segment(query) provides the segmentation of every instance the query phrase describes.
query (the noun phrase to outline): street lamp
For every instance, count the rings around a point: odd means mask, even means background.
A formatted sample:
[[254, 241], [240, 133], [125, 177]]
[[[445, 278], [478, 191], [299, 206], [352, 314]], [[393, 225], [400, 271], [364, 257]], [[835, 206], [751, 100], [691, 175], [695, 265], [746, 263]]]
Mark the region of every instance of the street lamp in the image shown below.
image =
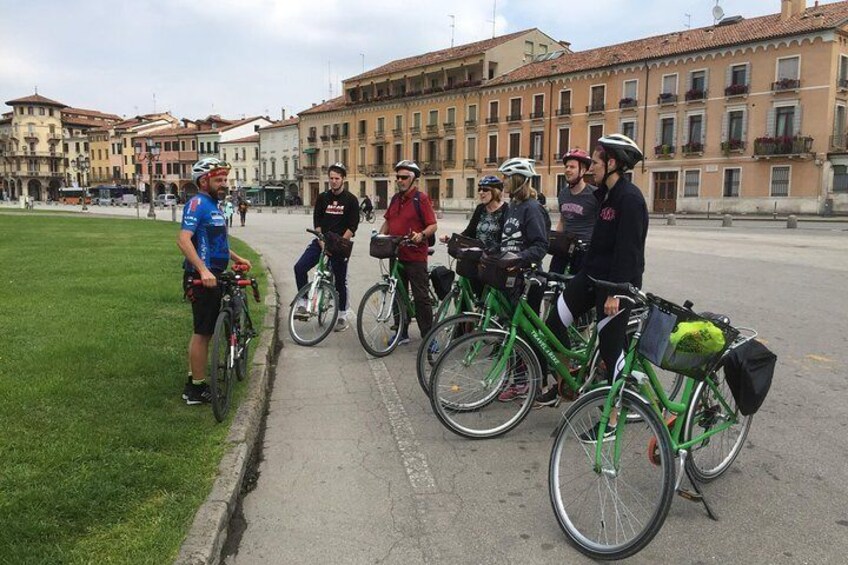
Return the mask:
[[90, 168], [90, 161], [87, 156], [79, 155], [72, 161], [77, 172], [77, 182], [82, 191], [81, 202], [82, 200], [82, 211], [87, 211], [86, 201], [87, 189], [84, 185], [83, 181], [83, 177]]
[[148, 162], [149, 190], [150, 207], [147, 216], [152, 219], [156, 218], [155, 209], [155, 205], [153, 191], [153, 162], [159, 160], [160, 149], [159, 145], [150, 138], [145, 139], [145, 147], [146, 151], [142, 154], [142, 149], [141, 145], [136, 144], [134, 148], [137, 161], [142, 161], [146, 160]]

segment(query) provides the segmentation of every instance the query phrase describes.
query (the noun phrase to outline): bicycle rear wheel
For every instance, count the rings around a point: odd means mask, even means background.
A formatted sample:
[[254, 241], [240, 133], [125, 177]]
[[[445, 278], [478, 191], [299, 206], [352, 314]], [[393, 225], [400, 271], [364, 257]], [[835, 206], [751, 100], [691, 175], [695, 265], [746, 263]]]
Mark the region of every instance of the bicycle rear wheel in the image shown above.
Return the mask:
[[[448, 317], [435, 324], [425, 336], [418, 350], [416, 360], [416, 370], [419, 383], [425, 394], [429, 395], [429, 387], [432, 370], [442, 352], [446, 350], [453, 340], [479, 329], [480, 322], [483, 318], [482, 314], [466, 313]], [[500, 328], [500, 325], [491, 320], [492, 327]]]
[[509, 352], [504, 349], [505, 332], [489, 331], [469, 334], [455, 340], [439, 358], [432, 372], [430, 387], [431, 406], [440, 422], [456, 434], [472, 439], [492, 438], [506, 433], [521, 423], [531, 409], [539, 384], [541, 373], [538, 361], [530, 347], [517, 339]]
[[232, 380], [234, 369], [234, 362], [235, 337], [232, 326], [231, 311], [224, 310], [219, 313], [215, 326], [211, 347], [209, 385], [213, 414], [218, 422], [222, 422], [226, 417], [230, 404], [232, 392]]
[[[594, 559], [621, 559], [637, 553], [647, 545], [661, 528], [671, 504], [674, 488], [673, 457], [667, 430], [654, 411], [629, 391], [624, 392], [617, 428], [607, 437], [602, 438], [600, 458], [596, 458], [597, 443], [594, 439], [609, 389], [605, 388], [590, 392], [578, 399], [565, 413], [552, 449], [549, 470], [549, 493], [554, 513], [569, 542], [581, 552]], [[657, 464], [652, 463], [645, 455], [645, 448], [653, 441], [657, 443]]]
[[356, 322], [358, 338], [364, 349], [371, 355], [375, 357], [382, 357], [389, 354], [396, 348], [406, 324], [406, 313], [397, 292], [391, 292], [389, 283], [378, 283], [366, 291], [359, 305]]
[[[685, 436], [687, 441], [707, 432], [713, 427], [730, 422], [736, 423], [691, 447], [686, 463], [689, 471], [699, 482], [708, 482], [719, 477], [728, 469], [740, 452], [752, 423], [752, 416], [746, 416], [740, 413], [735, 400], [724, 377], [724, 371], [721, 367], [708, 377], [707, 381], [698, 384], [689, 407], [685, 424]], [[716, 384], [717, 392], [708, 385], [709, 380]], [[722, 401], [730, 408], [729, 412]]]
[[[289, 333], [293, 340], [300, 345], [307, 346], [313, 346], [321, 342], [328, 336], [335, 326], [339, 313], [337, 292], [332, 284], [326, 280], [321, 280], [316, 284], [311, 283], [300, 290], [291, 305], [289, 315]], [[304, 300], [306, 304], [306, 313], [298, 313], [298, 306]]]

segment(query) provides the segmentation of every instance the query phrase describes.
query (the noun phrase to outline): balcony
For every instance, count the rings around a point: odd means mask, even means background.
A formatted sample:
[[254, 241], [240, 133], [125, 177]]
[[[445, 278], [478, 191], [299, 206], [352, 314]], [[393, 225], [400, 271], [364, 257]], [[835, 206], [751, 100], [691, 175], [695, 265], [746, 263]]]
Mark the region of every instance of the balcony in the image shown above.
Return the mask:
[[594, 102], [586, 107], [586, 112], [589, 114], [594, 114], [603, 113], [605, 110], [605, 104], [602, 102]]
[[530, 114], [530, 119], [533, 120], [544, 119], [545, 115], [544, 111], [538, 111]]
[[745, 152], [746, 146], [746, 142], [740, 139], [730, 139], [721, 143], [721, 150], [723, 155], [728, 156], [733, 153], [740, 154]]
[[302, 169], [304, 178], [318, 178], [318, 173], [317, 166], [304, 166]]
[[773, 93], [792, 91], [794, 91], [800, 88], [800, 79], [783, 78], [772, 83], [772, 89]]
[[556, 109], [555, 114], [559, 117], [570, 116], [572, 112], [572, 108], [570, 106], [568, 107], [561, 107]]
[[463, 162], [463, 167], [466, 168], [476, 168], [477, 164], [477, 160], [475, 159], [465, 159]]
[[725, 97], [729, 97], [746, 96], [749, 92], [750, 86], [747, 84], [731, 84], [724, 89]]
[[837, 80], [837, 86], [840, 91], [843, 91], [848, 90], [848, 78], [840, 78], [838, 79]]
[[544, 157], [542, 153], [535, 153], [529, 155], [529, 158], [534, 160], [536, 164], [542, 164], [544, 161]]
[[396, 128], [392, 130], [392, 135], [395, 137], [402, 137], [403, 135], [403, 129], [401, 128]]
[[490, 166], [497, 166], [499, 163], [503, 162], [506, 158], [502, 156], [490, 156], [485, 157], [485, 165]]
[[702, 102], [706, 100], [707, 96], [707, 91], [702, 89], [695, 89], [693, 88], [686, 92], [684, 96], [686, 102]]
[[330, 140], [330, 136], [328, 135], [321, 135], [320, 138], [322, 142], [327, 142]]
[[681, 151], [684, 156], [693, 156], [702, 155], [704, 151], [704, 144], [700, 142], [691, 142], [681, 146]]
[[624, 97], [619, 102], [619, 109], [636, 109], [638, 104], [637, 99], [628, 97]]
[[307, 142], [311, 144], [315, 144], [317, 141], [317, 137], [315, 136], [308, 136], [307, 138]]
[[844, 134], [840, 135], [830, 136], [829, 146], [832, 152], [834, 150], [844, 152], [848, 147], [848, 136]]
[[25, 132], [23, 136], [25, 140], [30, 141], [37, 142], [40, 140], [35, 132]]
[[422, 174], [427, 175], [433, 175], [440, 174], [442, 167], [442, 162], [437, 160], [427, 161], [422, 163]]
[[522, 114], [520, 113], [514, 113], [516, 114], [511, 114], [507, 116], [507, 121], [510, 122], [514, 122], [521, 121], [522, 119]]
[[363, 131], [358, 133], [358, 140], [361, 141], [365, 141], [367, 136], [366, 132]]
[[813, 138], [808, 136], [781, 136], [777, 137], [763, 137], [755, 139], [754, 144], [754, 158], [790, 157], [796, 157], [807, 156], [811, 153]]
[[467, 130], [476, 130], [477, 126], [477, 120], [475, 119], [473, 120], [466, 120], [464, 125]]
[[367, 170], [366, 166], [364, 165], [358, 165], [357, 168], [357, 172], [360, 174], [366, 174]]
[[673, 158], [675, 153], [675, 146], [668, 144], [661, 144], [654, 147], [655, 156], [659, 159], [666, 159]]
[[433, 135], [438, 134], [439, 130], [438, 124], [428, 124], [426, 127], [426, 133], [429, 135]]
[[445, 132], [454, 132], [456, 128], [456, 123], [454, 122], [447, 122], [443, 124], [443, 128]]
[[339, 141], [340, 137], [341, 136], [337, 133], [333, 133], [332, 135], [331, 133], [331, 139], [334, 143], [335, 142]]
[[376, 130], [374, 134], [375, 140], [384, 140], [385, 138], [385, 131], [383, 130]]
[[412, 136], [420, 136], [421, 130], [420, 126], [413, 126], [410, 128], [410, 132]]
[[453, 159], [447, 159], [442, 162], [442, 167], [445, 169], [454, 169], [456, 166], [456, 161]]
[[490, 117], [486, 119], [486, 124], [496, 124], [500, 121], [498, 116], [490, 116]]
[[376, 164], [368, 167], [368, 176], [386, 176], [388, 169], [387, 164]]
[[658, 97], [657, 104], [661, 106], [668, 105], [673, 105], [677, 103], [678, 99], [678, 95], [671, 93], [661, 93]]

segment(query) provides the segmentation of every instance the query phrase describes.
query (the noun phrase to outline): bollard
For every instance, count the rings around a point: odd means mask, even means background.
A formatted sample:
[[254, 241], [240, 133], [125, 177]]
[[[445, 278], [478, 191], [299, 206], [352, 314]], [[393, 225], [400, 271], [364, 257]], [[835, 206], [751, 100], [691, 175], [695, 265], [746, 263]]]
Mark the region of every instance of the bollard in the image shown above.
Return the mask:
[[440, 209], [436, 211], [436, 218], [438, 219], [442, 219], [444, 215], [444, 212]]
[[171, 206], [171, 220], [172, 222], [176, 222], [176, 210], [177, 206], [176, 205], [172, 205], [174, 206]]
[[278, 212], [276, 205], [275, 207], [272, 207], [272, 214], [277, 214]]
[[257, 207], [256, 210], [257, 213], [262, 213], [262, 209], [261, 207]]
[[676, 225], [676, 218], [674, 214], [668, 214], [667, 217], [667, 225], [673, 226]]
[[787, 219], [787, 226], [786, 224], [787, 229], [796, 229], [797, 227], [798, 219], [797, 221], [797, 216], [793, 215], [789, 215]]
[[723, 215], [722, 223], [722, 227], [732, 227], [733, 222], [733, 218], [730, 214], [727, 214]]

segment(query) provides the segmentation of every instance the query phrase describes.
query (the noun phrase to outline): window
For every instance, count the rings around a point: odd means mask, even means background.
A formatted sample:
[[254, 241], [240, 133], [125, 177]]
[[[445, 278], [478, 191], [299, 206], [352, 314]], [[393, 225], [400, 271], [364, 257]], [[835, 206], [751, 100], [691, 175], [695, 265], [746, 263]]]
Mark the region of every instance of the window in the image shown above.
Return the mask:
[[658, 145], [670, 148], [670, 152], [673, 152], [675, 140], [675, 117], [665, 117], [660, 120], [659, 136]]
[[677, 74], [672, 74], [670, 75], [664, 75], [662, 82], [662, 94], [677, 94]]
[[403, 120], [403, 116], [401, 115], [396, 115], [395, 118], [395, 129], [397, 130], [401, 130], [402, 128]]
[[774, 166], [771, 170], [771, 186], [770, 195], [773, 197], [789, 197], [789, 188], [791, 168], [790, 166]]
[[534, 43], [531, 41], [525, 41], [524, 56], [524, 62], [528, 62], [532, 60], [534, 55]]
[[571, 113], [571, 90], [564, 90], [560, 92], [558, 113], [562, 115]]
[[700, 169], [695, 170], [686, 170], [684, 174], [684, 190], [683, 197], [699, 197], [700, 179]]
[[445, 161], [455, 161], [455, 139], [449, 139], [445, 141]]
[[467, 117], [467, 121], [474, 122], [478, 121], [477, 120], [477, 105], [469, 105], [468, 108]]
[[366, 194], [366, 181], [360, 181], [359, 194], [360, 197], [364, 197]]
[[394, 157], [393, 161], [396, 163], [401, 161], [402, 159], [403, 161], [402, 154], [403, 156], [402, 148], [402, 144], [395, 144], [394, 147]]
[[420, 143], [418, 142], [414, 142], [412, 146], [412, 160], [416, 162], [420, 161]]
[[844, 87], [848, 86], [848, 56], [842, 55], [841, 54], [839, 64], [839, 75], [838, 73], [839, 86], [844, 88]]
[[514, 98], [510, 100], [510, 114], [508, 119], [512, 120], [516, 120], [521, 119], [522, 103], [522, 98]]
[[779, 58], [777, 62], [777, 81], [784, 79], [796, 80], [799, 79], [800, 61], [800, 57], [794, 56], [796, 57]]
[[361, 167], [366, 165], [365, 151], [365, 147], [360, 145], [359, 150], [359, 156], [358, 163]]
[[848, 193], [848, 166], [844, 165], [833, 165], [833, 193]]
[[39, 107], [39, 114], [40, 116], [44, 116], [46, 113], [45, 108], [41, 107]]
[[744, 126], [744, 110], [736, 110], [728, 112], [727, 135], [725, 141], [743, 141], [745, 137]]
[[627, 120], [621, 122], [621, 128], [620, 126], [621, 133], [630, 138], [631, 139], [636, 140], [636, 126], [637, 124], [635, 120]]
[[775, 128], [774, 133], [776, 137], [794, 137], [795, 133], [795, 106], [782, 106], [774, 109]]
[[380, 134], [384, 133], [385, 129], [385, 118], [383, 117], [378, 117], [376, 123], [376, 134]]
[[498, 117], [499, 107], [499, 101], [490, 101], [489, 106], [489, 117], [490, 121], [497, 121]]
[[605, 94], [605, 85], [591, 86], [591, 92], [590, 96], [591, 102], [590, 111], [599, 111], [604, 110]]
[[690, 152], [697, 152], [702, 150], [702, 148], [704, 137], [704, 127], [703, 129], [704, 118], [703, 114], [688, 115], [687, 130], [687, 143]]
[[536, 94], [533, 98], [533, 114], [531, 117], [539, 118], [544, 116], [544, 94]]
[[446, 181], [446, 187], [445, 198], [450, 199], [454, 198], [454, 179], [448, 178]]
[[474, 198], [475, 194], [475, 178], [466, 178], [466, 198], [470, 199]]
[[624, 81], [622, 94], [622, 99], [635, 102], [638, 97], [637, 89], [638, 87], [638, 81], [634, 79]]
[[508, 158], [520, 157], [520, 146], [521, 136], [520, 132], [513, 132], [509, 134], [509, 151]]
[[530, 133], [530, 157], [538, 162], [543, 161], [543, 132], [539, 131]]
[[570, 149], [570, 128], [560, 128], [558, 132], [558, 151], [557, 155], [561, 156]]
[[589, 143], [588, 147], [593, 148], [597, 145], [597, 141], [603, 136], [604, 132], [604, 128], [603, 124], [595, 124], [589, 126]]
[[842, 105], [837, 105], [835, 111], [833, 138], [831, 145], [833, 147], [845, 147], [846, 107]]
[[497, 154], [498, 138], [497, 134], [493, 134], [488, 136], [488, 148], [487, 155], [488, 157], [487, 162], [492, 163], [496, 163], [498, 155]]
[[358, 126], [358, 135], [362, 136], [366, 135], [367, 131], [366, 120], [360, 120]]
[[466, 159], [472, 160], [476, 160], [476, 137], [467, 137], [466, 140]]
[[420, 129], [421, 125], [421, 113], [416, 111], [413, 115], [413, 128]]
[[430, 110], [428, 116], [428, 125], [438, 125], [438, 110]]
[[557, 198], [562, 190], [566, 189], [567, 185], [567, 181], [564, 174], [556, 174], [556, 192]]
[[740, 192], [740, 187], [741, 169], [737, 168], [728, 168], [724, 170], [724, 174], [723, 197], [738, 197]]
[[730, 67], [730, 77], [729, 86], [739, 86], [748, 84], [748, 64], [738, 64]]
[[696, 92], [705, 93], [707, 89], [707, 76], [705, 70], [700, 70], [691, 72], [690, 77], [690, 92]]

